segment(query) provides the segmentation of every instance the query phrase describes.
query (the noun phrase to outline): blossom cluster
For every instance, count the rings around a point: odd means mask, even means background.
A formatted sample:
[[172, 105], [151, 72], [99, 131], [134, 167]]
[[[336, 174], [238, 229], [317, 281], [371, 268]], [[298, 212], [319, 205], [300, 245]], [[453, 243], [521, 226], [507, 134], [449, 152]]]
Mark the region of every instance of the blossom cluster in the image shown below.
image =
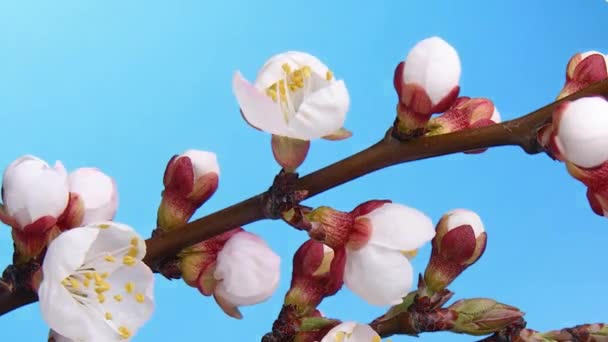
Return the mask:
[[[129, 341], [151, 317], [154, 310], [154, 273], [145, 262], [147, 243], [131, 226], [113, 221], [118, 207], [117, 182], [97, 168], [80, 168], [68, 173], [60, 161], [51, 166], [39, 158], [27, 154], [10, 163], [3, 175], [0, 220], [12, 228], [16, 265], [39, 265], [28, 274], [25, 286], [39, 295], [42, 316], [50, 328], [49, 341]], [[326, 298], [335, 295], [344, 285], [370, 305], [388, 306], [397, 311], [413, 293], [417, 298], [442, 293], [457, 277], [480, 258], [486, 249], [487, 234], [480, 216], [471, 210], [457, 209], [446, 212], [436, 223], [420, 210], [388, 200], [368, 200], [346, 212], [325, 205], [313, 209], [294, 203], [281, 214], [286, 223], [295, 224], [286, 218], [299, 210], [298, 225], [310, 238], [294, 253], [291, 285], [284, 298], [282, 325], [301, 341], [380, 341], [380, 336], [371, 326], [349, 321], [341, 322], [324, 318], [317, 306]], [[351, 103], [346, 85], [320, 59], [305, 52], [290, 51], [273, 56], [262, 67], [253, 83], [237, 71], [231, 84], [243, 118], [252, 127], [271, 134], [271, 149], [284, 174], [294, 174], [308, 154], [311, 139], [343, 140], [353, 134], [343, 126]], [[460, 96], [460, 59], [455, 49], [440, 37], [431, 37], [416, 44], [394, 72], [394, 86], [399, 99], [392, 135], [402, 141], [496, 124], [502, 118], [490, 99]], [[224, 313], [233, 318], [242, 318], [239, 307], [266, 302], [276, 291], [280, 278], [281, 259], [261, 237], [238, 226], [184, 249], [153, 271], [171, 272], [204, 296], [212, 297]], [[555, 158], [566, 163], [569, 172], [588, 187], [588, 199], [596, 214], [608, 216], [608, 100], [595, 96], [560, 103], [553, 115], [552, 121], [538, 132], [538, 142]], [[155, 235], [178, 232], [217, 191], [221, 175], [217, 156], [212, 152], [192, 149], [171, 157], [165, 169]], [[479, 334], [506, 326], [523, 315], [517, 309], [484, 298], [454, 302], [448, 309], [455, 313], [451, 331]], [[566, 83], [558, 98], [563, 98], [599, 80], [608, 78], [608, 57], [594, 51], [575, 55], [567, 66]], [[415, 273], [411, 261], [428, 242], [431, 248], [430, 259], [414, 291]], [[301, 329], [310, 318], [320, 319], [314, 329]]]

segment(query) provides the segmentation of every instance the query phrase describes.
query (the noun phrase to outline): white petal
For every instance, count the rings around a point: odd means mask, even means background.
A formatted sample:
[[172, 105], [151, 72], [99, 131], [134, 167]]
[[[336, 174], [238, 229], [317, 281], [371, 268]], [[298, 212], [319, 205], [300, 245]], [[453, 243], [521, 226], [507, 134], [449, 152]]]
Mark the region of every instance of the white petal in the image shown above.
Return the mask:
[[273, 102], [271, 98], [262, 93], [249, 82], [243, 78], [240, 72], [236, 72], [233, 78], [233, 90], [243, 114], [248, 123], [268, 133], [279, 135], [284, 135], [287, 129], [287, 125], [282, 111], [278, 103]]
[[64, 336], [70, 337], [72, 339], [79, 339], [83, 340], [88, 338], [91, 332], [99, 330], [100, 317], [94, 316], [93, 312], [86, 307], [76, 302], [68, 291], [62, 286], [60, 282], [45, 282], [43, 281], [38, 291], [40, 302], [40, 307], [43, 320], [48, 324], [51, 329]]
[[310, 67], [312, 72], [316, 74], [321, 78], [325, 79], [328, 67], [316, 57], [305, 52], [293, 51], [289, 51], [284, 53], [278, 54], [270, 58], [262, 67], [258, 73], [255, 83], [256, 88], [262, 90], [267, 88], [279, 80], [285, 78], [285, 73], [283, 69], [283, 64], [288, 64], [292, 70], [298, 69], [306, 66]]
[[459, 83], [461, 68], [459, 57], [455, 49], [445, 41], [438, 37], [432, 37], [421, 41], [414, 46], [406, 58], [403, 76], [403, 80], [405, 84], [413, 83], [418, 84], [424, 88], [429, 96], [433, 104], [437, 104], [441, 100]]
[[216, 294], [222, 297], [236, 306], [249, 305], [259, 303], [269, 298], [277, 288], [280, 274], [280, 257], [273, 252], [263, 240], [249, 232], [240, 232], [231, 237], [219, 253], [217, 259], [217, 264], [214, 277], [220, 281], [216, 288]]
[[338, 341], [345, 342], [349, 341], [352, 342], [373, 342], [378, 340], [379, 336], [368, 324], [361, 324], [350, 321], [348, 322], [344, 322], [331, 329], [323, 338], [320, 342], [334, 342]]
[[[114, 222], [108, 221], [90, 225], [87, 227], [93, 227], [99, 232], [97, 238], [90, 247], [86, 255], [85, 262], [85, 266], [94, 268], [100, 273], [106, 272], [111, 273], [125, 265], [124, 258], [132, 252], [138, 252], [131, 254], [135, 261], [139, 261], [146, 255], [146, 247], [145, 242], [133, 228], [127, 225]], [[111, 256], [111, 259], [106, 259], [107, 256]]]
[[288, 124], [288, 130], [286, 136], [302, 140], [309, 140], [316, 139], [335, 132], [343, 126], [349, 106], [350, 101], [348, 92], [343, 81], [331, 82], [329, 86], [322, 88], [306, 97], [300, 106], [295, 116]]
[[[111, 318], [108, 322], [116, 332], [119, 327], [125, 327], [134, 335], [152, 316], [154, 309], [154, 298], [153, 294], [154, 282], [154, 276], [149, 267], [142, 262], [138, 262], [137, 264], [131, 267], [121, 267], [114, 272], [107, 278], [107, 282], [111, 284], [111, 288], [106, 295], [106, 299], [102, 305], [103, 310], [103, 314], [110, 313]], [[131, 293], [127, 292], [127, 283], [131, 283], [135, 286]], [[120, 301], [114, 299], [115, 294], [122, 297]]]
[[465, 225], [471, 225], [475, 234], [475, 237], [478, 237], [481, 233], [485, 231], [483, 223], [480, 218], [478, 214], [472, 211], [464, 209], [455, 209], [445, 214], [446, 218], [446, 225], [448, 231], [460, 226]]
[[608, 102], [602, 98], [598, 97], [588, 97], [573, 101], [566, 107], [559, 123], [558, 133], [556, 140], [558, 147], [567, 160], [582, 167], [594, 167], [599, 165], [608, 160]]
[[372, 231], [369, 244], [370, 243], [392, 249], [403, 251], [411, 251], [419, 248], [433, 238], [435, 234], [434, 226], [430, 218], [420, 211], [397, 203], [387, 203], [362, 217], [369, 219], [372, 225]]
[[43, 283], [49, 281], [53, 282], [62, 280], [73, 273], [84, 263], [86, 254], [91, 246], [98, 236], [99, 230], [92, 228], [80, 227], [66, 231], [61, 234], [51, 242], [47, 250], [42, 266], [44, 279]]
[[115, 183], [109, 176], [95, 168], [81, 168], [76, 170], [69, 175], [69, 183], [70, 191], [78, 194], [83, 201], [85, 209], [84, 217], [82, 224], [84, 225], [95, 222], [113, 220], [118, 204], [118, 195]]
[[216, 154], [211, 152], [199, 150], [190, 149], [181, 154], [180, 157], [189, 157], [194, 169], [195, 179], [205, 174], [210, 173], [215, 173], [219, 176], [220, 171], [218, 162]]
[[67, 177], [61, 167], [51, 168], [47, 163], [40, 159], [32, 156], [24, 156], [11, 163], [3, 175], [3, 197], [5, 206], [9, 215], [15, 217], [20, 226], [23, 227], [45, 216], [59, 217], [66, 208], [69, 198]]
[[361, 249], [354, 251], [347, 250], [347, 257], [344, 277], [344, 281], [347, 287], [360, 297], [372, 305], [386, 306], [399, 304], [409, 291], [412, 285], [413, 279], [413, 270], [411, 265], [407, 259], [398, 251], [368, 244]]
[[491, 120], [495, 123], [501, 123], [502, 121], [500, 113], [497, 109], [496, 107], [495, 107], [492, 115], [490, 119]]

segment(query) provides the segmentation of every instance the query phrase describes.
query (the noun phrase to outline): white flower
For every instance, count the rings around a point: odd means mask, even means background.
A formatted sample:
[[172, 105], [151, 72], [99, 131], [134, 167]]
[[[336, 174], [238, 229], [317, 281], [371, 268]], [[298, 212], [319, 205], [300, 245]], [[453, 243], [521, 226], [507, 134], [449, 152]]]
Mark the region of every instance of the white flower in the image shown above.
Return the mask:
[[129, 226], [112, 222], [103, 223], [71, 229], [58, 236], [49, 246], [42, 266], [43, 280], [38, 291], [43, 318], [54, 331], [67, 338], [78, 341], [97, 342], [117, 341], [131, 338], [136, 332], [150, 317], [154, 309], [153, 294], [153, 273], [141, 260], [146, 252], [145, 241]]
[[45, 161], [30, 155], [25, 155], [12, 162], [4, 172], [2, 188], [3, 192], [2, 197], [7, 214], [16, 220], [19, 226], [23, 228], [41, 218], [47, 216], [58, 218], [64, 211], [68, 203], [69, 195], [67, 175], [64, 167], [58, 160], [52, 169]]
[[476, 238], [485, 231], [483, 223], [481, 219], [478, 214], [472, 211], [465, 209], [454, 209], [444, 214], [444, 220], [440, 223], [445, 226], [447, 233], [455, 228], [465, 225], [469, 225], [472, 227], [475, 237]]
[[417, 84], [425, 90], [434, 106], [447, 96], [459, 83], [461, 71], [460, 59], [456, 50], [444, 40], [438, 37], [430, 37], [419, 42], [413, 47], [406, 58], [403, 73], [403, 84]]
[[588, 168], [597, 166], [608, 160], [608, 101], [600, 97], [586, 97], [571, 102], [558, 110], [554, 117], [554, 124], [558, 125], [555, 140], [559, 152], [569, 161], [579, 166]]
[[233, 79], [233, 90], [245, 119], [250, 125], [272, 134], [303, 140], [311, 140], [332, 134], [342, 128], [350, 102], [348, 92], [343, 81], [334, 79], [331, 70], [315, 57], [303, 52], [291, 51], [274, 56], [262, 66], [254, 85], [244, 79], [240, 72], [236, 72]]
[[369, 241], [362, 248], [353, 250], [347, 246], [347, 255], [344, 282], [352, 291], [372, 305], [395, 305], [401, 303], [403, 298], [409, 291], [413, 283], [413, 269], [407, 257], [415, 255], [417, 249], [433, 238], [435, 234], [434, 226], [430, 218], [418, 210], [397, 203], [386, 203], [367, 214], [356, 218], [356, 224], [363, 224], [371, 227], [371, 235]]
[[208, 173], [214, 173], [219, 176], [220, 171], [219, 166], [217, 159], [216, 154], [211, 152], [199, 150], [190, 149], [181, 154], [178, 158], [184, 157], [188, 157], [192, 163], [194, 174], [194, 180]]
[[81, 225], [102, 221], [108, 221], [113, 219], [117, 209], [118, 203], [118, 193], [114, 180], [96, 168], [81, 168], [76, 170], [69, 175], [69, 185], [70, 191], [78, 194], [84, 205], [84, 215]]
[[343, 322], [330, 330], [323, 338], [320, 342], [380, 342], [381, 340], [380, 336], [367, 324], [361, 324], [354, 322]]
[[240, 232], [231, 237], [218, 254], [214, 278], [218, 280], [214, 295], [234, 306], [253, 305], [264, 301], [272, 295], [278, 286], [280, 274], [280, 257], [272, 251], [262, 239], [248, 232]]

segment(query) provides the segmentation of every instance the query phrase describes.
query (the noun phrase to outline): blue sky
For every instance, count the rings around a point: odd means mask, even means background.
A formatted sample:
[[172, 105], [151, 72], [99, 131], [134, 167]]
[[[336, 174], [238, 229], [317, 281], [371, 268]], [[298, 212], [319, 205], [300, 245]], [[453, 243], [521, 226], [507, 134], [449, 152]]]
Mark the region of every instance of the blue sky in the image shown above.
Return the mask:
[[[462, 66], [462, 95], [492, 98], [505, 119], [513, 119], [553, 100], [563, 85], [566, 62], [573, 53], [593, 49], [608, 52], [608, 4], [605, 0], [551, 1], [332, 1], [310, 0], [305, 2], [228, 0], [220, 1], [0, 1], [0, 112], [3, 146], [0, 150], [1, 167], [26, 152], [53, 161], [60, 158], [69, 169], [96, 165], [117, 180], [121, 202], [116, 220], [132, 225], [146, 237], [154, 226], [164, 167], [169, 157], [191, 147], [217, 152], [222, 170], [219, 191], [196, 215], [212, 212], [266, 189], [279, 169], [271, 156], [269, 135], [251, 129], [242, 120], [229, 85], [233, 72], [239, 68], [250, 79], [269, 56], [288, 50], [302, 50], [316, 55], [347, 83], [352, 99], [346, 125], [355, 135], [343, 142], [314, 141], [308, 158], [300, 170], [303, 175], [362, 149], [378, 140], [394, 119], [396, 96], [391, 84], [394, 67], [417, 41], [438, 34], [459, 50]], [[569, 177], [563, 165], [543, 155], [528, 156], [516, 147], [503, 147], [478, 155], [460, 154], [392, 167], [357, 180], [305, 202], [310, 206], [329, 205], [346, 211], [369, 199], [386, 198], [420, 209], [437, 221], [442, 213], [454, 208], [468, 208], [479, 212], [488, 230], [488, 249], [480, 261], [450, 286], [458, 298], [489, 297], [522, 308], [531, 328], [543, 330], [605, 320], [608, 303], [604, 253], [608, 240], [608, 221], [593, 214], [587, 204], [584, 187]], [[159, 277], [156, 287], [157, 311], [133, 341], [199, 340], [256, 341], [270, 329], [288, 286], [292, 254], [307, 236], [278, 222], [263, 221], [245, 227], [264, 237], [283, 258], [281, 287], [268, 302], [243, 309], [244, 321], [226, 318], [213, 301], [178, 281], [169, 282]], [[35, 304], [0, 317], [3, 340], [43, 341], [48, 331]], [[369, 306], [346, 289], [320, 306], [325, 315], [345, 320], [369, 321], [387, 309]], [[9, 264], [12, 251], [9, 228], [0, 227], [0, 265]], [[424, 341], [472, 341], [472, 337], [436, 333], [421, 335]], [[422, 273], [430, 252], [427, 246], [414, 261], [415, 269]], [[412, 338], [399, 336], [392, 341], [406, 341]]]

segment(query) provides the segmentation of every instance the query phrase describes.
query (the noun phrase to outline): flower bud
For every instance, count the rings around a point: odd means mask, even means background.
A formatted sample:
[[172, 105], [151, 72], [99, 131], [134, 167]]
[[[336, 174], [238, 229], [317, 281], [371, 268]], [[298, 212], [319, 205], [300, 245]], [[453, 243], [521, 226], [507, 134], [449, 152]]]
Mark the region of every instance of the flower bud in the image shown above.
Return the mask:
[[518, 321], [523, 317], [524, 313], [514, 307], [499, 303], [491, 299], [481, 298], [460, 300], [451, 305], [448, 309], [457, 313], [457, 318], [451, 331], [458, 333], [463, 333], [471, 335], [484, 335], [496, 332]]
[[[76, 222], [72, 221], [69, 228], [85, 225], [96, 222], [107, 221], [113, 220], [118, 206], [118, 194], [116, 185], [113, 179], [96, 168], [81, 168], [76, 170], [69, 175], [70, 199], [69, 207], [76, 206], [82, 214], [81, 222]], [[68, 209], [67, 212], [71, 212], [74, 209]]]
[[496, 110], [491, 100], [482, 98], [459, 97], [454, 103], [446, 112], [439, 116], [430, 120], [427, 126], [428, 131], [427, 135], [435, 135], [449, 133], [461, 130], [486, 126], [496, 123], [500, 121], [500, 116]]
[[164, 230], [169, 230], [187, 222], [197, 209], [201, 206], [213, 195], [217, 188], [219, 180], [219, 167], [215, 153], [196, 150], [189, 150], [178, 156], [174, 156], [169, 162], [166, 168], [164, 176], [164, 189], [161, 203], [158, 210], [157, 222], [157, 226]]
[[312, 212], [308, 213], [307, 218], [311, 225], [309, 232], [310, 237], [325, 244], [330, 247], [335, 249], [343, 247], [349, 240], [351, 231], [353, 227], [354, 219], [352, 213], [342, 212], [326, 206], [322, 206], [313, 210]]
[[586, 97], [561, 104], [553, 114], [552, 130], [554, 147], [557, 151], [550, 151], [559, 159], [568, 161], [584, 168], [596, 167], [608, 160], [608, 101], [601, 97]]
[[213, 295], [216, 301], [225, 313], [234, 318], [243, 318], [238, 308], [240, 306], [257, 304], [266, 300], [273, 294], [278, 285], [280, 270], [280, 258], [268, 246], [265, 242], [258, 237], [239, 228], [234, 232], [228, 232], [184, 250], [180, 254], [180, 267], [185, 281], [188, 285], [198, 288], [201, 293], [206, 296]]
[[271, 144], [274, 158], [286, 172], [293, 172], [302, 164], [306, 157], [310, 146], [310, 140], [302, 140], [275, 135], [272, 135]]
[[566, 75], [566, 81], [564, 86], [557, 98], [558, 100], [570, 95], [594, 83], [608, 78], [608, 56], [596, 51], [588, 51], [584, 53], [578, 53], [571, 58], [567, 66]]
[[12, 226], [17, 251], [26, 258], [37, 256], [59, 231], [56, 227], [57, 220], [65, 210], [68, 203], [69, 196], [67, 175], [64, 167], [60, 162], [56, 162], [55, 166], [51, 167], [44, 161], [34, 156], [26, 155], [12, 162], [4, 172], [2, 190], [3, 205], [1, 218], [3, 222]]
[[567, 169], [571, 176], [578, 180], [587, 186], [587, 198], [592, 209], [596, 215], [608, 217], [608, 162], [605, 162], [599, 166], [594, 168], [581, 168], [570, 162], [566, 162]]
[[425, 272], [424, 279], [428, 289], [436, 292], [446, 288], [455, 278], [467, 268], [478, 260], [485, 250], [487, 236], [484, 230], [483, 224], [479, 216], [475, 213], [471, 211], [463, 209], [455, 209], [443, 215], [436, 228], [436, 234], [432, 242], [432, 251], [430, 261]]
[[308, 240], [298, 249], [294, 256], [291, 287], [285, 298], [285, 305], [295, 305], [302, 316], [307, 316], [314, 311], [317, 305], [326, 297], [334, 295], [343, 286], [343, 277], [346, 258], [344, 248], [340, 248], [335, 251], [323, 244], [314, 240]]
[[409, 53], [405, 61], [399, 64], [395, 70], [394, 85], [399, 98], [399, 104], [397, 108], [398, 120], [397, 128], [401, 134], [410, 135], [422, 130], [433, 113], [439, 113], [445, 111], [453, 104], [459, 93], [459, 81], [461, 70], [459, 57], [455, 49], [439, 37], [431, 37], [416, 44]]

